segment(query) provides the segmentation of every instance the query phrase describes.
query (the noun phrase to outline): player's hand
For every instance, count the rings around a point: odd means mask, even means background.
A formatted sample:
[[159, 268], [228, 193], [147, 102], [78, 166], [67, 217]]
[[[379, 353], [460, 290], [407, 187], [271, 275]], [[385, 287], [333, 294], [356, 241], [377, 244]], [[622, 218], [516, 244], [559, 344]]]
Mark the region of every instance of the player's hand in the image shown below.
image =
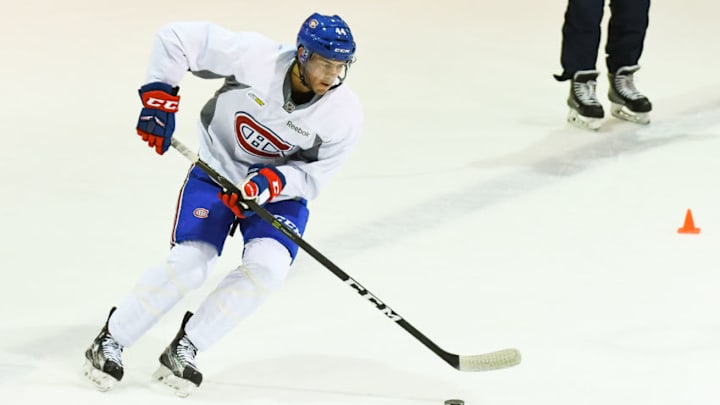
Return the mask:
[[273, 200], [281, 193], [285, 185], [286, 180], [282, 172], [272, 165], [258, 164], [249, 166], [248, 175], [244, 181], [239, 187], [242, 193], [243, 200], [254, 200], [257, 204], [262, 205]]
[[240, 195], [238, 193], [223, 189], [218, 196], [225, 205], [232, 210], [235, 215], [240, 218], [245, 218], [253, 213], [243, 201], [250, 200], [254, 200], [257, 204], [262, 205], [271, 201], [281, 193], [285, 185], [285, 176], [275, 166], [269, 165], [258, 164], [250, 166], [246, 179], [239, 185]]
[[159, 82], [154, 82], [142, 86], [139, 90], [139, 94], [143, 104], [143, 107], [140, 114], [137, 127], [137, 133], [150, 147], [154, 147], [156, 152], [161, 155], [169, 149], [175, 125], [175, 113], [177, 112], [180, 98], [177, 94], [179, 87], [174, 88], [168, 84]]
[[236, 217], [241, 218], [246, 218], [253, 214], [253, 211], [249, 209], [247, 205], [242, 202], [243, 201], [238, 193], [232, 192], [226, 189], [222, 189], [218, 196], [223, 203], [233, 212]]

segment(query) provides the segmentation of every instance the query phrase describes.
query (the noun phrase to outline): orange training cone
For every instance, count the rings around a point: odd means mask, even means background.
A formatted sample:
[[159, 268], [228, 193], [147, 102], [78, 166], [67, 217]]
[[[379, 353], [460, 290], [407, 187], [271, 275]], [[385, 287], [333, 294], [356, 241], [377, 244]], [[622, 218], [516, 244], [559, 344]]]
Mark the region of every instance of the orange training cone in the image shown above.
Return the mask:
[[687, 209], [684, 223], [682, 227], [678, 228], [677, 232], [681, 234], [700, 234], [700, 228], [695, 227], [691, 209]]

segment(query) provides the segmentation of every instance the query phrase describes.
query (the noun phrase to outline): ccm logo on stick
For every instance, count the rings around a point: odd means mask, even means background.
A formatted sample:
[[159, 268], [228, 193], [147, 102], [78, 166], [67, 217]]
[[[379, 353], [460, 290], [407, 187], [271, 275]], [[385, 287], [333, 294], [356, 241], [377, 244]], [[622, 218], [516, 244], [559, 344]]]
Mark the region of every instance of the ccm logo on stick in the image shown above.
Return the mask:
[[373, 295], [368, 291], [359, 283], [351, 278], [349, 278], [344, 282], [354, 289], [364, 298], [375, 305], [379, 310], [389, 318], [394, 321], [399, 321], [403, 319], [401, 316], [396, 313], [390, 308], [385, 305], [382, 301]]

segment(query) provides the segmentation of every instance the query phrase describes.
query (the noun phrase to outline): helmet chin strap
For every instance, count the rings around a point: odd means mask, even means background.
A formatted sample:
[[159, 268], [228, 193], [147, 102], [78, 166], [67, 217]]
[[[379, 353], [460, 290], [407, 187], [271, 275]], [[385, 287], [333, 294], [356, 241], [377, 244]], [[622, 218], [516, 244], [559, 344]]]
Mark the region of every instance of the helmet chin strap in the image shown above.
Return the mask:
[[299, 78], [302, 84], [309, 89], [314, 92], [310, 84], [306, 81], [305, 76], [305, 72], [306, 68], [305, 64], [302, 63], [298, 63], [298, 70]]
[[305, 48], [302, 53], [298, 58], [297, 57], [295, 62], [298, 66], [298, 75], [300, 80], [303, 85], [313, 91], [312, 88], [305, 78], [306, 68], [306, 63], [309, 59], [311, 55]]

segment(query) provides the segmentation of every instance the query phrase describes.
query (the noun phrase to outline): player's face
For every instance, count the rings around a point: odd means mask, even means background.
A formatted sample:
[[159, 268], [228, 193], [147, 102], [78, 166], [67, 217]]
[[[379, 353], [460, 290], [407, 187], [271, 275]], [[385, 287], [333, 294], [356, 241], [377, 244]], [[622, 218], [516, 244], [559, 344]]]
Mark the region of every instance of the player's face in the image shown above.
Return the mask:
[[305, 80], [310, 86], [314, 93], [321, 95], [327, 92], [336, 82], [339, 77], [344, 77], [346, 72], [347, 66], [347, 62], [336, 61], [328, 59], [316, 54], [312, 54], [305, 64]]

